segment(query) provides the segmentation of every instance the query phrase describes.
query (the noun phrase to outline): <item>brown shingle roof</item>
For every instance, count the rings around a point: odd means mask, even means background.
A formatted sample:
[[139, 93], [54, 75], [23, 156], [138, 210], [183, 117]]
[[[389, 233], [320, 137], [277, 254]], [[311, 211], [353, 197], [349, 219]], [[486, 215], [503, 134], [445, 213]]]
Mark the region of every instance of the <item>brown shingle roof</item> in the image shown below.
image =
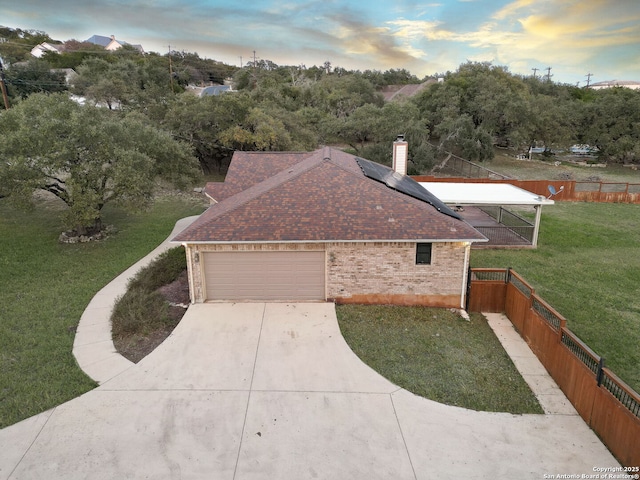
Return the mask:
[[284, 169], [294, 165], [313, 154], [313, 152], [248, 152], [236, 151], [227, 173], [224, 183], [216, 182], [208, 183], [205, 188], [205, 193], [218, 202], [248, 188], [273, 176]]
[[[290, 161], [285, 168], [261, 181], [253, 182], [263, 174], [248, 173], [254, 180], [245, 182], [251, 186], [213, 205], [191, 226], [174, 238], [176, 242], [281, 242], [304, 241], [370, 241], [403, 240], [443, 241], [484, 240], [483, 236], [465, 222], [440, 213], [431, 205], [399, 192], [365, 176], [356, 161], [356, 157], [334, 149], [323, 148], [301, 158], [300, 154], [282, 155]], [[233, 157], [234, 172], [231, 178], [241, 176], [243, 170], [249, 172], [254, 168], [253, 157], [242, 154]]]

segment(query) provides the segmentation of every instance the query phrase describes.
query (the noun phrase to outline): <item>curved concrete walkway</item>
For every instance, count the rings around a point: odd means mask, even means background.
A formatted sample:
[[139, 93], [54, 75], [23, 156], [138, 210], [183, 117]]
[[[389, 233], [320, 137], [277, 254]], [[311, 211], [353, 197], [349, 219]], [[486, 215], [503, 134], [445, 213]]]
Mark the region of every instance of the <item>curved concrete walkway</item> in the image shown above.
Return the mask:
[[[546, 475], [593, 473], [593, 468], [619, 465], [575, 412], [565, 406], [553, 415], [517, 415], [471, 411], [426, 400], [393, 385], [361, 362], [346, 345], [340, 332], [332, 303], [286, 304], [241, 303], [192, 305], [172, 335], [137, 365], [123, 363], [108, 356], [91, 361], [88, 345], [95, 345], [97, 352], [105, 352], [104, 338], [78, 345], [84, 352], [78, 357], [102, 385], [85, 395], [0, 431], [0, 479], [109, 479], [119, 478], [198, 479], [461, 479], [542, 479]], [[542, 385], [541, 394], [553, 395], [550, 384], [533, 378], [532, 385]], [[519, 363], [538, 376], [529, 359]], [[526, 350], [517, 350], [524, 359]]]
[[126, 291], [129, 280], [142, 268], [151, 263], [156, 257], [176, 244], [169, 243], [171, 239], [199, 217], [193, 216], [179, 220], [175, 225], [173, 230], [166, 240], [146, 256], [126, 270], [98, 292], [89, 303], [80, 320], [76, 332], [73, 348], [73, 353], [81, 369], [90, 377], [101, 384], [132, 367], [134, 363], [121, 356], [116, 350], [112, 341], [110, 317], [116, 298], [123, 295]]

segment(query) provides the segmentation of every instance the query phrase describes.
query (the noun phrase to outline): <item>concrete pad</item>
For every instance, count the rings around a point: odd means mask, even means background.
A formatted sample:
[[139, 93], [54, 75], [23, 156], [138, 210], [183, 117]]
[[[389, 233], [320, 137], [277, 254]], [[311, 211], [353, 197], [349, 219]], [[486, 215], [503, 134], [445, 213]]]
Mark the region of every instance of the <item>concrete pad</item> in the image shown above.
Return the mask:
[[[438, 404], [397, 388], [361, 363], [340, 336], [333, 304], [241, 304], [205, 304], [192, 306], [172, 335], [138, 365], [110, 365], [104, 372], [121, 371], [98, 388], [53, 410], [48, 416], [35, 417], [0, 432], [0, 479], [216, 478], [238, 480], [284, 478], [424, 479], [443, 478], [540, 479], [546, 474], [590, 472], [594, 466], [618, 466], [616, 461], [578, 415], [519, 415], [479, 412]], [[90, 364], [89, 369], [125, 359], [115, 356]], [[554, 390], [544, 381], [534, 384], [546, 393]]]
[[581, 419], [576, 416], [518, 415], [500, 413], [478, 412], [436, 403], [402, 390], [391, 395], [406, 444], [418, 479], [458, 479], [462, 478], [495, 479], [523, 479], [540, 480], [546, 474], [593, 474], [593, 467], [605, 465], [618, 465], [617, 461]]
[[543, 365], [524, 340], [517, 332], [509, 320], [504, 314], [496, 313], [484, 313], [489, 324], [517, 369], [536, 397], [546, 415], [572, 415], [578, 417], [578, 413], [547, 371]]
[[326, 303], [302, 303], [294, 304], [273, 303], [266, 304], [264, 323], [262, 330], [253, 386], [254, 390], [367, 392], [390, 393], [399, 388], [390, 382], [366, 365], [355, 355], [344, 340], [339, 329], [334, 305]]
[[113, 281], [100, 290], [93, 298], [87, 307], [90, 310], [96, 310], [102, 308], [106, 308], [110, 309], [113, 307], [115, 299], [125, 293], [127, 288], [128, 279], [123, 278], [117, 277], [118, 281]]
[[299, 479], [321, 478], [326, 479], [414, 479], [414, 472], [397, 422], [389, 395], [379, 394], [360, 394], [297, 392], [252, 392], [238, 465], [236, 478], [244, 480]]
[[[74, 347], [83, 346], [96, 343], [103, 342], [112, 338], [111, 327], [110, 321], [101, 321], [103, 322], [87, 323], [81, 323], [76, 330], [76, 336], [74, 342]], [[107, 314], [108, 318], [110, 318], [110, 310]]]
[[[98, 363], [100, 363], [108, 359], [114, 355], [119, 355], [111, 341], [104, 341], [96, 343], [91, 343], [74, 347], [74, 355], [78, 362], [88, 367]], [[133, 362], [128, 362], [132, 365], [133, 365]]]
[[543, 365], [522, 339], [520, 339], [521, 349], [528, 348], [528, 356], [522, 355], [518, 356], [514, 355], [510, 357], [512, 361], [520, 373], [528, 375], [549, 376], [548, 372]]
[[193, 304], [188, 310], [178, 326], [162, 345], [138, 363], [137, 368], [102, 385], [110, 390], [150, 389], [154, 390], [171, 389], [250, 390], [265, 305], [253, 303], [225, 304]]
[[57, 408], [47, 424], [11, 477], [12, 480], [29, 479], [135, 479], [150, 478], [200, 479], [205, 478], [232, 479], [238, 452], [248, 393], [243, 392], [122, 392], [93, 391]]
[[539, 375], [525, 374], [525, 380], [532, 390], [537, 395], [544, 396], [561, 394], [563, 395], [558, 386], [554, 381], [548, 374], [544, 375]]
[[537, 398], [546, 415], [569, 415], [578, 416], [577, 412], [571, 403], [564, 394], [559, 395], [557, 394], [544, 395], [536, 394], [536, 398]]
[[112, 379], [117, 377], [124, 372], [136, 365], [115, 351], [112, 354], [100, 361], [92, 361], [83, 365], [83, 371], [100, 385]]
[[8, 479], [12, 473], [16, 466], [27, 453], [32, 444], [48, 421], [54, 409], [52, 409], [24, 420], [16, 424], [0, 430], [0, 479]]

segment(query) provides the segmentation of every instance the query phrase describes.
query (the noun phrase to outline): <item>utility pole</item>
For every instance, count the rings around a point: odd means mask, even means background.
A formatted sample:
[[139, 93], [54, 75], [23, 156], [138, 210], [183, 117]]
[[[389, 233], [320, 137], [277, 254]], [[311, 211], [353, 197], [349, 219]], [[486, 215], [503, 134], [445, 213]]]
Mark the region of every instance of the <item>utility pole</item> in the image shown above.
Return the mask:
[[537, 71], [540, 69], [536, 68], [532, 68], [533, 72], [534, 72], [533, 77], [534, 79], [538, 78], [536, 77]]
[[239, 56], [240, 62], [240, 68], [242, 68], [243, 64], [243, 57], [241, 56]]
[[547, 67], [547, 81], [550, 82], [551, 80], [552, 74], [550, 73], [552, 68], [553, 67]]
[[171, 47], [169, 44], [168, 49], [169, 66], [170, 78], [170, 82], [171, 90], [172, 94], [174, 92], [173, 77], [172, 63], [171, 52]]
[[587, 79], [587, 83], [586, 88], [589, 88], [590, 84], [590, 80], [593, 75], [592, 73], [589, 73], [586, 75]]
[[5, 108], [7, 110], [10, 108], [9, 103], [7, 91], [3, 66], [1, 59], [0, 61], [0, 87], [2, 91], [2, 94], [4, 102]]
[[257, 79], [257, 65], [256, 52], [257, 51], [253, 50], [253, 58], [252, 75], [254, 84], [252, 88], [256, 88], [258, 82]]

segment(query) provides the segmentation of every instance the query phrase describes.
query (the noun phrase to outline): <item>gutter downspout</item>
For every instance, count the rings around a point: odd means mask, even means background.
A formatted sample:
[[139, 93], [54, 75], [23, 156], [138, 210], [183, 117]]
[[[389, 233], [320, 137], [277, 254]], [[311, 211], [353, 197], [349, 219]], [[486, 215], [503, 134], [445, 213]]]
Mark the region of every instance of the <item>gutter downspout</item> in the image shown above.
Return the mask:
[[465, 251], [465, 255], [463, 269], [463, 278], [461, 292], [461, 300], [460, 307], [463, 311], [466, 305], [466, 301], [467, 285], [470, 280], [468, 277], [470, 257], [471, 242], [466, 242]]

